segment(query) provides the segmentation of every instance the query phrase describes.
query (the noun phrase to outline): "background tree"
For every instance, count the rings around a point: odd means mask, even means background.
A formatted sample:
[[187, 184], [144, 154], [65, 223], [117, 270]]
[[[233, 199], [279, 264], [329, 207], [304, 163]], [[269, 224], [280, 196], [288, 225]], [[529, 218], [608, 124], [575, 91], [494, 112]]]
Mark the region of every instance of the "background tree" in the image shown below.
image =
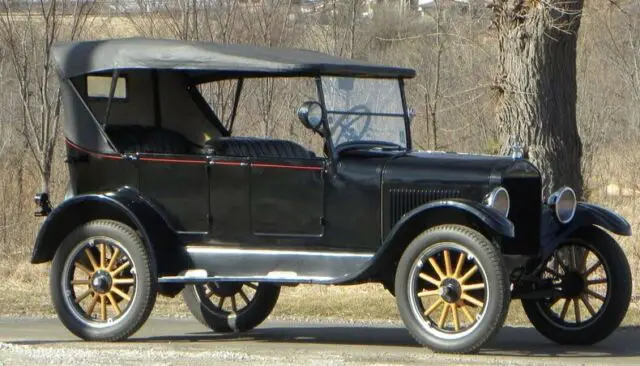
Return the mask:
[[525, 153], [540, 169], [543, 177], [544, 193], [547, 194], [562, 185], [571, 185], [581, 197], [583, 193], [583, 180], [581, 170], [582, 143], [578, 131], [576, 117], [577, 86], [576, 79], [576, 60], [577, 34], [580, 24], [584, 0], [493, 0], [490, 5], [494, 14], [494, 21], [498, 31], [499, 69], [495, 87], [499, 94], [497, 109], [497, 117], [503, 137], [503, 152], [507, 152], [516, 139], [525, 147]]

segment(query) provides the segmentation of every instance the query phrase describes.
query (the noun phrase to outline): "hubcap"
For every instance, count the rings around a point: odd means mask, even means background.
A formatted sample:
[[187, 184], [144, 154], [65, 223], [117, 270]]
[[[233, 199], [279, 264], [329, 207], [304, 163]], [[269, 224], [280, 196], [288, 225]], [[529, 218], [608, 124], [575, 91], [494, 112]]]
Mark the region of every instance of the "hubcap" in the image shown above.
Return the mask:
[[575, 272], [569, 272], [562, 277], [562, 285], [564, 292], [565, 296], [571, 298], [575, 298], [579, 296], [583, 293], [586, 288], [586, 282], [583, 277], [581, 273]]
[[103, 270], [99, 270], [94, 273], [91, 280], [91, 287], [96, 293], [101, 294], [106, 294], [111, 289], [112, 283], [112, 279], [109, 273]]
[[474, 329], [478, 322], [484, 314], [485, 303], [488, 299], [488, 287], [484, 271], [475, 258], [464, 248], [454, 243], [443, 243], [426, 249], [416, 260], [410, 274], [412, 281], [409, 287], [410, 303], [412, 310], [417, 318], [422, 320], [426, 330], [444, 338], [454, 338], [462, 336]]

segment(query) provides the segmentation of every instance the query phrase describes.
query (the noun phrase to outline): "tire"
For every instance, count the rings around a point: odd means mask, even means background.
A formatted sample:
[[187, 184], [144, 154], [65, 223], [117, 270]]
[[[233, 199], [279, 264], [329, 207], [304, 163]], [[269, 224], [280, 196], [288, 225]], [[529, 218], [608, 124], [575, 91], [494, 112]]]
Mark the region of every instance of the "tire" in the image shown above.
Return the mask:
[[[540, 277], [560, 280], [560, 285], [556, 287], [562, 294], [552, 299], [521, 299], [526, 314], [533, 325], [542, 335], [555, 342], [567, 345], [588, 345], [596, 343], [608, 337], [620, 324], [624, 318], [630, 303], [632, 289], [630, 268], [626, 256], [617, 242], [603, 230], [595, 227], [589, 227], [578, 231], [557, 247], [553, 255], [545, 265]], [[577, 273], [582, 280], [576, 280], [576, 276], [567, 273]], [[577, 253], [575, 261], [570, 256], [573, 252]]]
[[[506, 318], [510, 298], [508, 280], [500, 252], [489, 240], [473, 229], [458, 225], [443, 225], [432, 228], [415, 238], [405, 250], [399, 262], [395, 280], [396, 298], [401, 317], [408, 330], [417, 342], [437, 352], [448, 353], [470, 353], [476, 351], [500, 329]], [[470, 310], [477, 312], [475, 318]], [[439, 310], [437, 316], [432, 314]]]
[[115, 341], [124, 340], [137, 331], [147, 319], [154, 305], [157, 294], [157, 284], [156, 267], [141, 239], [133, 229], [119, 222], [108, 220], [97, 220], [84, 224], [73, 231], [65, 238], [56, 252], [51, 266], [50, 287], [53, 305], [60, 320], [67, 329], [80, 338], [89, 341]]
[[[206, 283], [208, 284], [187, 285], [183, 291], [183, 297], [187, 306], [192, 314], [200, 323], [216, 332], [224, 333], [231, 332], [243, 332], [253, 329], [263, 322], [270, 314], [276, 305], [280, 291], [280, 286], [267, 283]], [[211, 301], [214, 296], [216, 301]]]

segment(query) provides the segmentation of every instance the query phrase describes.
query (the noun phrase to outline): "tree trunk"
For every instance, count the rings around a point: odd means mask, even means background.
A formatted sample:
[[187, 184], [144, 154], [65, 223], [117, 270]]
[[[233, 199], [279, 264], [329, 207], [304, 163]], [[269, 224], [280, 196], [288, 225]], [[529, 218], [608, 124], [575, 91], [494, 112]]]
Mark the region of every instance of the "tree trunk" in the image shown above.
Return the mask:
[[499, 35], [499, 71], [496, 88], [500, 94], [497, 107], [497, 117], [503, 140], [503, 152], [508, 152], [513, 143], [517, 141], [524, 147], [524, 153], [541, 170], [544, 196], [564, 185], [571, 186], [580, 198], [584, 192], [581, 168], [582, 145], [577, 127], [576, 114], [577, 87], [576, 82], [576, 55], [577, 37], [584, 0], [494, 0], [492, 6]]

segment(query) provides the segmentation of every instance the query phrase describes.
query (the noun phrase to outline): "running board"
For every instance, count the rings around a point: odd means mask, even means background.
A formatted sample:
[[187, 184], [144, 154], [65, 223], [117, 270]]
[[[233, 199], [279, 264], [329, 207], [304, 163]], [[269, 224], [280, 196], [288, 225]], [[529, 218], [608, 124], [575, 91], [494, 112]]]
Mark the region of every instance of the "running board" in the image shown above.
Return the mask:
[[185, 246], [184, 253], [188, 260], [191, 269], [177, 276], [167, 276], [159, 278], [159, 283], [183, 283], [230, 282], [261, 282], [284, 283], [314, 283], [327, 284], [340, 282], [340, 278], [346, 278], [361, 271], [370, 264], [374, 254], [364, 253], [308, 251], [250, 249], [204, 246]]

